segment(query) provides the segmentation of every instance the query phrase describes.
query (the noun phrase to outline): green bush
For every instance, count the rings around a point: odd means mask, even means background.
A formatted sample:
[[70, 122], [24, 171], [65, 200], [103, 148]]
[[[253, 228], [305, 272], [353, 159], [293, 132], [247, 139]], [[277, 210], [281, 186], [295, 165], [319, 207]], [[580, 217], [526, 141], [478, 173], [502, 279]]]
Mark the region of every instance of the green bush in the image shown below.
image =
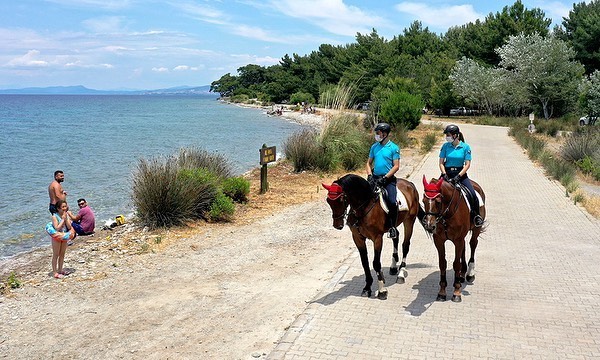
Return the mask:
[[325, 158], [324, 150], [319, 144], [317, 131], [313, 129], [304, 128], [290, 135], [283, 144], [283, 148], [286, 158], [292, 162], [295, 171], [298, 172], [318, 168], [317, 163], [320, 159]]
[[289, 102], [292, 104], [302, 104], [303, 102], [308, 105], [309, 104], [313, 104], [315, 103], [315, 99], [313, 95], [309, 93], [301, 92], [296, 92], [290, 96], [290, 98]]
[[249, 100], [249, 96], [246, 94], [239, 94], [232, 96], [229, 100], [234, 103], [245, 103]]
[[358, 126], [359, 120], [355, 115], [343, 114], [332, 118], [325, 128], [319, 140], [323, 149], [324, 147], [327, 161], [323, 160], [316, 163], [316, 167], [322, 170], [328, 170], [338, 168], [342, 168], [349, 171], [364, 167], [372, 141], [369, 135]]
[[397, 91], [391, 93], [386, 99], [381, 102], [379, 114], [380, 118], [388, 122], [395, 127], [404, 126], [410, 130], [414, 129], [419, 125], [422, 114], [423, 103], [420, 97], [406, 92]]
[[596, 180], [600, 180], [600, 163], [592, 157], [587, 155], [582, 159], [576, 161], [576, 165], [581, 169], [581, 171], [592, 176]]
[[235, 206], [232, 199], [227, 196], [220, 191], [216, 196], [210, 207], [209, 214], [211, 220], [216, 221], [229, 221], [235, 210]]
[[17, 276], [15, 272], [11, 272], [9, 276], [6, 281], [6, 284], [12, 289], [16, 289], [21, 287], [22, 285], [21, 281], [17, 278]]
[[194, 218], [201, 218], [205, 217], [205, 213], [210, 209], [211, 204], [217, 193], [219, 178], [216, 174], [207, 169], [201, 168], [195, 169], [180, 169], [177, 175], [182, 187], [190, 189], [189, 199], [193, 201], [194, 207]]
[[438, 135], [436, 133], [430, 132], [425, 135], [425, 136], [422, 143], [421, 144], [421, 151], [424, 153], [428, 153], [433, 147], [436, 143], [438, 139]]
[[587, 157], [593, 157], [600, 147], [600, 131], [581, 130], [574, 133], [566, 139], [560, 150], [561, 156], [568, 161], [576, 162]]
[[250, 191], [250, 182], [242, 177], [232, 177], [224, 180], [222, 184], [222, 190], [224, 194], [230, 198], [235, 202], [242, 203], [248, 200], [247, 196]]
[[138, 219], [142, 225], [152, 228], [182, 225], [191, 220], [205, 218], [210, 210], [220, 184], [230, 172], [230, 167], [226, 160], [220, 155], [212, 155], [206, 152], [193, 148], [188, 149], [181, 149], [177, 155], [168, 157], [159, 157], [148, 160], [144, 159], [139, 160], [133, 175], [132, 198]]
[[182, 169], [197, 169], [199, 168], [206, 169], [215, 174], [219, 177], [224, 179], [233, 176], [233, 172], [227, 159], [223, 155], [216, 153], [211, 153], [203, 149], [195, 147], [186, 147], [179, 150], [176, 158], [177, 166]]

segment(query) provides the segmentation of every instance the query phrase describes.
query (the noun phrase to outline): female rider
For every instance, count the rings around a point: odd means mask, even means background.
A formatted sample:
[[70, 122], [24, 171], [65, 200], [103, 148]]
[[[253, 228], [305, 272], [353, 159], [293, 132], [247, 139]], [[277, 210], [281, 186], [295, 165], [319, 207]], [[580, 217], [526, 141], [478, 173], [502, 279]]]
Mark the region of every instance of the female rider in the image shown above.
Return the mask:
[[441, 177], [448, 181], [455, 184], [460, 182], [470, 191], [471, 195], [470, 203], [471, 205], [471, 215], [475, 226], [480, 227], [485, 223], [479, 213], [479, 201], [472, 185], [466, 173], [470, 167], [472, 158], [470, 146], [464, 142], [464, 138], [457, 125], [451, 124], [445, 127], [444, 133], [446, 136], [446, 141], [441, 148], [439, 158], [439, 167], [442, 173]]

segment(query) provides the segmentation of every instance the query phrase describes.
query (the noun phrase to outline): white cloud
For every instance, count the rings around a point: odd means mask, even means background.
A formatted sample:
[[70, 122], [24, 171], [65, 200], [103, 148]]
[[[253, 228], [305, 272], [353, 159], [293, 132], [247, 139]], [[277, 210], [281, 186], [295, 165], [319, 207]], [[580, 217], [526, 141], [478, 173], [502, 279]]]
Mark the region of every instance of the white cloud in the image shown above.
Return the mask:
[[263, 29], [256, 27], [243, 25], [239, 25], [230, 29], [230, 33], [248, 38], [269, 42], [284, 43], [289, 43], [289, 41], [285, 40], [284, 37], [272, 34]]
[[178, 2], [170, 2], [170, 5], [184, 12], [188, 16], [194, 19], [210, 23], [226, 25], [228, 21], [228, 16], [224, 13], [219, 10], [212, 7], [206, 5], [202, 5], [190, 2], [176, 1]]
[[403, 2], [395, 6], [397, 11], [408, 14], [413, 18], [420, 21], [426, 26], [444, 31], [451, 27], [465, 24], [469, 22], [474, 22], [478, 19], [484, 19], [485, 15], [477, 13], [474, 9], [472, 5], [439, 6], [434, 7], [425, 3], [407, 2]]
[[280, 59], [271, 57], [270, 56], [262, 57], [254, 55], [244, 54], [232, 54], [231, 57], [237, 60], [237, 62], [245, 64], [254, 64], [266, 66], [274, 65], [279, 63]]
[[123, 17], [117, 16], [106, 16], [102, 17], [92, 18], [82, 21], [82, 24], [89, 30], [95, 33], [113, 33], [120, 32], [124, 19]]
[[385, 27], [389, 26], [388, 21], [379, 16], [367, 12], [357, 7], [345, 4], [342, 0], [307, 0], [303, 1], [291, 0], [270, 0], [271, 6], [287, 16], [305, 20], [314, 25], [322, 28], [334, 34], [348, 36], [355, 36], [357, 32], [364, 33], [369, 33], [374, 28]]
[[[542, 9], [547, 17], [552, 19], [554, 24], [562, 24], [563, 17], [568, 18], [570, 12], [573, 8], [572, 6], [568, 6], [564, 3], [556, 1], [552, 1], [548, 2], [544, 1], [535, 1], [535, 7]], [[586, 2], [589, 3], [589, 1]]]
[[130, 6], [131, 1], [127, 0], [45, 0], [50, 2], [66, 6], [75, 7], [88, 7], [104, 9], [109, 10], [115, 10], [122, 9], [126, 8]]
[[152, 71], [161, 73], [165, 73], [169, 72], [169, 69], [165, 67], [154, 67], [153, 66]]
[[13, 67], [46, 67], [50, 64], [44, 60], [38, 59], [40, 52], [37, 50], [29, 50], [25, 55], [15, 58], [14, 58], [7, 63], [6, 66]]
[[201, 67], [197, 67], [185, 65], [180, 65], [173, 68], [173, 71], [199, 71]]

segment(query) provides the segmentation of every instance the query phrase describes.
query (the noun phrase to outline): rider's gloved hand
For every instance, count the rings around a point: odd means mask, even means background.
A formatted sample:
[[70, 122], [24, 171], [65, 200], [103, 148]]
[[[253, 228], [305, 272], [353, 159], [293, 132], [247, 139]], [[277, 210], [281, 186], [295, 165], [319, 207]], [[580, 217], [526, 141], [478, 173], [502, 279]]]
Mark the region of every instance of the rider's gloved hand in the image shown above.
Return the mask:
[[381, 187], [385, 187], [387, 184], [387, 179], [384, 175], [383, 177], [377, 179], [376, 184]]
[[461, 180], [461, 176], [459, 175], [457, 175], [451, 179], [450, 178], [450, 182], [454, 184], [458, 184]]
[[440, 179], [441, 178], [445, 181], [450, 181], [450, 179], [446, 173], [444, 173], [440, 175]]

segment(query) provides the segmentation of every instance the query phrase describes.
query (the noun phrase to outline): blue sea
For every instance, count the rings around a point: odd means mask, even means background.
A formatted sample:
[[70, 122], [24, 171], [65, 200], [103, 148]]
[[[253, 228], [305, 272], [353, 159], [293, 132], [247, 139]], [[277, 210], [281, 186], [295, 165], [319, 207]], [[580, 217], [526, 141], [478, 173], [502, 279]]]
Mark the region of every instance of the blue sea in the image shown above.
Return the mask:
[[237, 175], [259, 166], [259, 148], [264, 144], [275, 146], [280, 153], [282, 144], [300, 125], [275, 117], [268, 117], [261, 109], [249, 109], [221, 103], [212, 95], [183, 96], [73, 95], [0, 95], [0, 190], [3, 194], [0, 198], [0, 258], [6, 258], [22, 252], [49, 245], [49, 238], [43, 228], [49, 220], [47, 187], [52, 182], [54, 170], [64, 170], [65, 176], [64, 187], [71, 210], [77, 208], [76, 199], [84, 197], [95, 213], [97, 228], [120, 213], [130, 217], [134, 211], [131, 199], [132, 175], [139, 159], [174, 154], [179, 148], [193, 146], [224, 155]]

